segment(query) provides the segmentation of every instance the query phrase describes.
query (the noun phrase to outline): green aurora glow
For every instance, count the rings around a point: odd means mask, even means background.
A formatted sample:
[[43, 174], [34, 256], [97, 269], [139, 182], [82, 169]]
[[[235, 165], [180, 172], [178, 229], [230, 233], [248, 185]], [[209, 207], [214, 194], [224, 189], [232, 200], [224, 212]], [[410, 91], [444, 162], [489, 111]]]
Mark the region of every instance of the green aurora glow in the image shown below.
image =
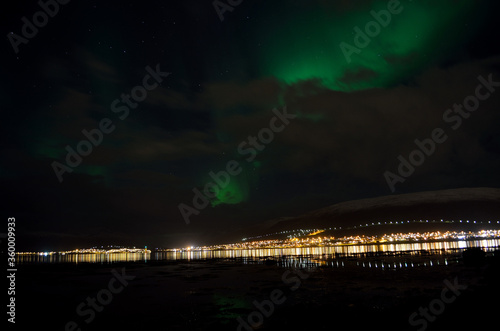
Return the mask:
[[214, 207], [221, 204], [237, 204], [244, 201], [248, 200], [248, 194], [249, 192], [248, 187], [245, 182], [235, 177], [233, 177], [228, 185], [223, 188], [219, 190], [219, 192], [213, 200], [212, 198], [211, 205]]
[[[371, 39], [370, 44], [361, 50], [361, 54], [352, 54], [350, 63], [347, 62], [339, 45], [344, 42], [354, 46], [354, 27], [359, 26], [363, 31], [366, 24], [374, 19], [370, 12], [387, 9], [388, 0], [369, 1], [350, 12], [335, 12], [307, 2], [306, 6], [297, 6], [269, 4], [273, 8], [280, 8], [279, 15], [269, 15], [276, 10], [260, 8], [258, 14], [264, 22], [254, 32], [261, 47], [256, 52], [260, 77], [275, 77], [285, 85], [284, 91], [303, 81], [314, 80], [324, 88], [346, 92], [365, 89], [390, 87], [405, 81], [427, 68], [441, 61], [468, 39], [480, 21], [476, 18], [472, 23], [467, 21], [468, 17], [481, 17], [472, 12], [481, 10], [475, 2], [462, 0], [425, 1], [401, 1], [402, 11], [399, 15], [393, 15], [387, 27], [381, 27], [381, 32]], [[235, 178], [228, 186], [221, 190], [211, 205], [236, 204], [247, 200], [250, 193], [247, 179]], [[315, 122], [323, 120], [323, 115], [305, 114], [300, 113], [298, 118]], [[296, 91], [295, 95], [316, 92]]]
[[[221, 188], [219, 186], [219, 190], [216, 196], [210, 200], [212, 207], [223, 204], [234, 205], [248, 200], [252, 184], [256, 179], [256, 168], [260, 167], [259, 161], [253, 162], [253, 171], [249, 166], [245, 166], [245, 161], [241, 161], [239, 165], [243, 168], [240, 174], [236, 176], [230, 176], [230, 180], [228, 184]], [[210, 176], [206, 176], [202, 182], [204, 184], [214, 181]]]
[[367, 22], [374, 20], [369, 11], [386, 9], [388, 1], [378, 1], [348, 13], [333, 13], [319, 7], [313, 9], [284, 6], [279, 18], [273, 15], [274, 22], [264, 26], [273, 27], [259, 33], [265, 37], [260, 53], [261, 76], [273, 76], [290, 85], [305, 80], [318, 80], [324, 87], [339, 91], [349, 91], [380, 87], [387, 87], [399, 83], [440, 60], [466, 39], [473, 29], [465, 23], [467, 17], [479, 17], [471, 12], [477, 10], [473, 1], [450, 1], [422, 1], [400, 1], [404, 11], [397, 15], [393, 15], [388, 27], [382, 27], [380, 34], [372, 38], [370, 44], [358, 54], [353, 54], [348, 64], [340, 47], [342, 41], [354, 46], [354, 27], [358, 25], [363, 31]]
[[[351, 63], [347, 63], [340, 47], [341, 41], [353, 45], [354, 27], [358, 25], [363, 31], [366, 24], [374, 19], [369, 11], [386, 9], [388, 0], [368, 1], [354, 10], [346, 11], [323, 7], [318, 3], [306, 1], [306, 5], [293, 6], [282, 0], [256, 7], [255, 15], [259, 17], [259, 26], [248, 26], [243, 43], [260, 45], [247, 54], [249, 58], [256, 63], [255, 80], [273, 76], [283, 83], [282, 93], [276, 97], [283, 107], [285, 92], [291, 88], [296, 96], [317, 92], [301, 90], [300, 82], [310, 80], [318, 81], [323, 88], [345, 92], [373, 88], [385, 88], [404, 82], [423, 70], [445, 58], [469, 38], [480, 23], [482, 15], [476, 13], [484, 9], [476, 1], [456, 0], [437, 1], [425, 0], [416, 1], [402, 0], [403, 11], [397, 15], [393, 15], [390, 24], [381, 31], [360, 54], [353, 54]], [[261, 161], [256, 161], [251, 165], [247, 165], [241, 174], [231, 178], [231, 182], [210, 201], [213, 207], [226, 204], [235, 205], [248, 200], [259, 171]], [[30, 145], [33, 153], [60, 160], [64, 159], [65, 151], [61, 147], [70, 142], [53, 137]], [[97, 76], [92, 76], [92, 89], [98, 92], [99, 102], [107, 107], [110, 101], [120, 94], [121, 87], [113, 87], [100, 81]], [[111, 180], [108, 170], [104, 167], [82, 164], [75, 172], [104, 177], [107, 184]], [[298, 112], [298, 118], [315, 122], [323, 121], [325, 115], [305, 114]], [[226, 116], [225, 110], [214, 109], [213, 120], [217, 123]], [[231, 140], [225, 136], [223, 127], [216, 124], [215, 133], [220, 140]], [[240, 108], [234, 110], [243, 114], [251, 112], [252, 108]], [[197, 183], [203, 185], [211, 180], [208, 176]], [[115, 62], [115, 58], [107, 60]]]

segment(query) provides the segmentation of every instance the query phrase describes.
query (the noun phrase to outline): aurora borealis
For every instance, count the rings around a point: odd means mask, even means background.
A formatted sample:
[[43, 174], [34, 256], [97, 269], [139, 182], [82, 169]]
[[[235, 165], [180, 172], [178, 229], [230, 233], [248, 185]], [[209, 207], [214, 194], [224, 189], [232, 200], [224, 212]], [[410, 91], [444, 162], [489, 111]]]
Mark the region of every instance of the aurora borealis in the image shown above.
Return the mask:
[[[371, 39], [370, 43], [358, 54], [353, 55], [348, 64], [339, 46], [343, 41], [353, 46], [354, 28], [358, 27], [364, 32], [367, 23], [375, 20], [370, 11], [379, 12], [386, 9], [388, 1], [363, 2], [355, 11], [342, 11], [328, 10], [325, 6], [305, 4], [291, 7], [284, 5], [279, 17], [272, 15], [267, 22], [273, 27], [270, 32], [258, 31], [267, 37], [263, 41], [262, 51], [258, 53], [261, 60], [260, 73], [278, 78], [289, 85], [304, 80], [319, 80], [325, 88], [340, 91], [349, 91], [380, 87], [389, 87], [402, 81], [426, 67], [439, 62], [470, 38], [477, 22], [463, 24], [467, 17], [479, 15], [484, 9], [468, 1], [459, 1], [450, 9], [449, 2], [413, 1], [402, 1], [398, 7], [400, 13], [392, 16], [387, 26], [381, 28], [381, 32]], [[441, 37], [447, 35], [446, 41]], [[263, 10], [269, 14], [271, 10]]]
[[[236, 236], [260, 222], [303, 213], [338, 202], [390, 194], [382, 173], [395, 167], [398, 155], [411, 152], [414, 140], [426, 138], [441, 122], [442, 113], [473, 90], [477, 77], [491, 74], [500, 82], [500, 64], [497, 21], [498, 4], [492, 0], [400, 0], [400, 13], [391, 15], [390, 21], [347, 61], [340, 44], [355, 45], [356, 26], [361, 30], [392, 2], [383, 0], [344, 1], [317, 0], [244, 1], [220, 20], [210, 1], [187, 0], [178, 3], [105, 0], [81, 3], [73, 1], [63, 6], [39, 33], [15, 53], [8, 38], [4, 38], [2, 98], [5, 102], [2, 126], [2, 160], [0, 178], [7, 193], [7, 211], [23, 221], [18, 245], [27, 249], [61, 249], [71, 245], [90, 246], [104, 241], [119, 244], [174, 246], [207, 243]], [[455, 132], [395, 193], [463, 187], [499, 187], [500, 179], [499, 94], [493, 94], [460, 129]], [[242, 169], [187, 226], [176, 206], [193, 201], [192, 188], [202, 189], [211, 179], [208, 173], [223, 170], [229, 160], [237, 160]], [[84, 138], [82, 131], [98, 127], [102, 118], [109, 118], [116, 126], [60, 184], [50, 164], [65, 161], [67, 145], [75, 147]], [[268, 125], [273, 109], [285, 107], [297, 117], [250, 161], [238, 151], [238, 145]], [[158, 65], [170, 74], [122, 120], [110, 105], [142, 83], [147, 68]], [[35, 3], [18, 5], [3, 17], [3, 33], [22, 33], [23, 16], [30, 18], [40, 7]]]

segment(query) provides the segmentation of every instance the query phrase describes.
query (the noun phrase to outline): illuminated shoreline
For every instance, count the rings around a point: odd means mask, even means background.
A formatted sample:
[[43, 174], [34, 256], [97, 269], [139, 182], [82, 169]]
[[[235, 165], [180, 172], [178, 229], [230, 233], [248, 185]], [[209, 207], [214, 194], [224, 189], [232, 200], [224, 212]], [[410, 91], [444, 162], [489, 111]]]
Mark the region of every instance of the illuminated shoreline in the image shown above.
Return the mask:
[[339, 238], [333, 237], [314, 237], [279, 239], [275, 239], [217, 245], [163, 249], [157, 249], [157, 251], [164, 252], [214, 251], [231, 250], [237, 250], [297, 248], [330, 247], [361, 245], [379, 245], [402, 244], [427, 243], [438, 242], [452, 242], [495, 239], [500, 239], [500, 230], [483, 230], [476, 232], [471, 231], [465, 232], [447, 231], [442, 233], [439, 231], [421, 233], [417, 232], [397, 233], [385, 234], [381, 236], [346, 236]]
[[[284, 239], [273, 239], [253, 241], [245, 241], [234, 243], [203, 246], [194, 246], [178, 248], [157, 248], [154, 252], [170, 252], [175, 253], [192, 252], [215, 251], [242, 250], [277, 249], [311, 248], [377, 245], [415, 244], [422, 243], [451, 242], [462, 242], [480, 240], [491, 240], [500, 239], [500, 230], [483, 230], [475, 232], [471, 231], [465, 232], [448, 231], [444, 232], [437, 231], [420, 233], [418, 232], [396, 233], [368, 236], [363, 235], [338, 237], [320, 237], [321, 231], [316, 231], [309, 235], [302, 237], [296, 237]], [[96, 248], [87, 248], [56, 252], [52, 251], [48, 252], [17, 252], [16, 255], [37, 255], [41, 256], [64, 255], [80, 255], [123, 254], [138, 254], [149, 255], [152, 251], [146, 248], [127, 248], [123, 247], [110, 249]]]
[[102, 249], [88, 248], [90, 249], [77, 249], [69, 251], [53, 252], [54, 251], [48, 252], [17, 252], [16, 255], [40, 255], [44, 256], [53, 255], [74, 255], [83, 254], [81, 255], [90, 254], [150, 254], [152, 251], [146, 248], [142, 249], [136, 248], [126, 248], [112, 249], [108, 250]]

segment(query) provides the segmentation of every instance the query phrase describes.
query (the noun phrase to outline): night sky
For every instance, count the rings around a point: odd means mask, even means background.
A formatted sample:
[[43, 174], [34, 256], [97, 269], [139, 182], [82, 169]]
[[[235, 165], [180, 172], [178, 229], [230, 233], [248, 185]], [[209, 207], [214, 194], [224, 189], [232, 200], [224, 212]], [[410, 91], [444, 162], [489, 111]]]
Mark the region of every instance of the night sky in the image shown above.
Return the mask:
[[[342, 201], [396, 194], [466, 187], [500, 187], [500, 87], [483, 87], [480, 93], [490, 95], [458, 122], [456, 113], [445, 122], [443, 115], [477, 90], [479, 76], [500, 83], [499, 1], [429, 0], [376, 1], [318, 0], [280, 1], [245, 0], [233, 7], [220, 0], [220, 16], [211, 0], [155, 1], [72, 1], [62, 5], [37, 33], [23, 40], [23, 16], [30, 22], [41, 7], [36, 1], [17, 1], [10, 10], [2, 10], [2, 126], [0, 178], [3, 195], [2, 218], [15, 217], [17, 251], [69, 249], [107, 244], [164, 247], [199, 245], [240, 239], [234, 235], [257, 223], [278, 217], [293, 216]], [[441, 128], [447, 136], [413, 173], [391, 189], [384, 175], [388, 171], [398, 175], [399, 154], [406, 158], [417, 146], [414, 141], [430, 138], [434, 129]], [[194, 188], [203, 191], [213, 174], [225, 170], [232, 161], [237, 162], [239, 174], [231, 176], [228, 184], [215, 190], [205, 207], [186, 224], [178, 205], [193, 206]], [[269, 141], [255, 154], [240, 151], [251, 146], [248, 136], [257, 136], [284, 108], [290, 116], [289, 123], [274, 121], [282, 130], [268, 139], [269, 128], [260, 135]], [[356, 38], [356, 26], [364, 32], [374, 13], [387, 12], [389, 7], [396, 12], [371, 31], [369, 40]], [[76, 150], [79, 145], [86, 154], [78, 165], [57, 177], [54, 164], [67, 166], [67, 148]], [[94, 144], [79, 144], [90, 139], [83, 134], [102, 127], [101, 136], [94, 134]], [[125, 98], [134, 91], [140, 102]]]

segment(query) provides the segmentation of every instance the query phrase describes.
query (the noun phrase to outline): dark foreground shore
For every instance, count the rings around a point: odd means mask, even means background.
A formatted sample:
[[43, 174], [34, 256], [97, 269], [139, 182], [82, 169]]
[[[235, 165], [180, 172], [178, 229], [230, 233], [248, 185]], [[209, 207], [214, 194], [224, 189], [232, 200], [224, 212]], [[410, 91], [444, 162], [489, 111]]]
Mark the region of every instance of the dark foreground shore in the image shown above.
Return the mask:
[[[500, 277], [499, 256], [490, 256], [477, 264], [467, 265], [461, 260], [455, 263], [435, 265], [417, 265], [419, 257], [414, 257], [414, 267], [375, 268], [375, 260], [352, 261], [339, 268], [325, 267], [285, 268], [272, 264], [243, 264], [239, 261], [216, 260], [192, 262], [165, 262], [98, 264], [53, 264], [21, 265], [18, 269], [16, 283], [16, 330], [27, 330], [247, 330], [320, 330], [381, 328], [387, 330], [471, 330], [497, 323], [500, 298]], [[398, 265], [402, 260], [393, 257], [389, 262]]]

